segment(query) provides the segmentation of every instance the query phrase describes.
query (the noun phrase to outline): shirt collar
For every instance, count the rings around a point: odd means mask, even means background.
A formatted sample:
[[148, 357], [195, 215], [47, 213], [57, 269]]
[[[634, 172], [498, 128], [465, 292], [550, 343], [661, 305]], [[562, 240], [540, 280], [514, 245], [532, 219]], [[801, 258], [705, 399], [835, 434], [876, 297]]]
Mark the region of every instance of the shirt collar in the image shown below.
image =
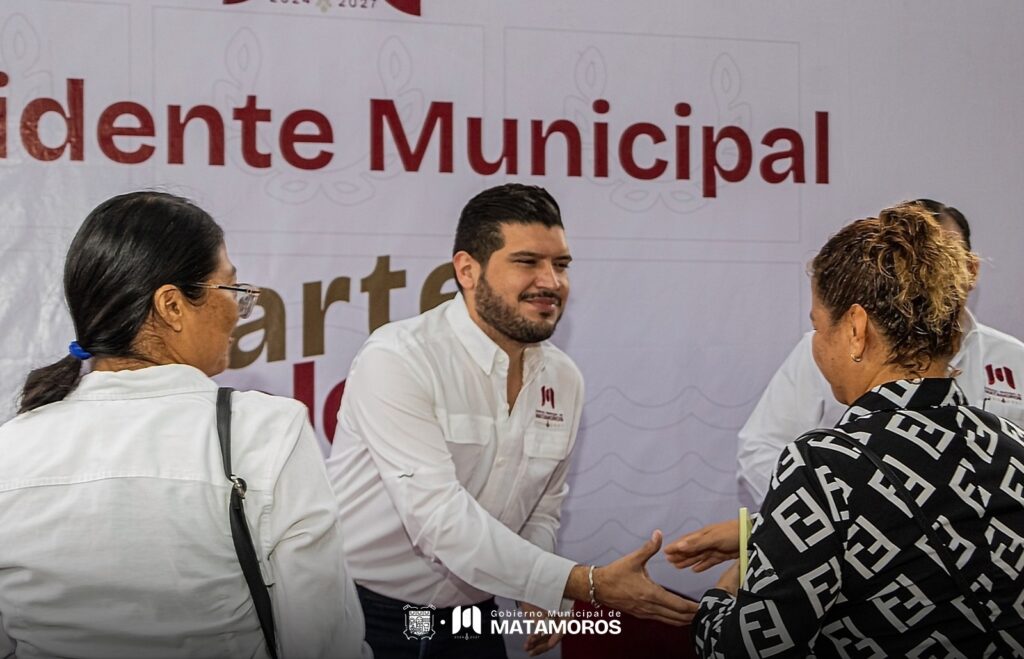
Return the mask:
[[963, 334], [966, 335], [977, 330], [977, 321], [970, 309], [965, 307], [963, 313], [966, 322], [965, 323], [962, 329]]
[[191, 366], [182, 364], [169, 364], [133, 370], [109, 371], [93, 371], [83, 376], [78, 386], [66, 398], [70, 400], [113, 400], [131, 398], [149, 398], [172, 394], [215, 391], [218, 385], [199, 370]]
[[[458, 293], [445, 310], [445, 315], [455, 335], [477, 365], [489, 376], [493, 374], [497, 364], [504, 359], [507, 367], [507, 355], [476, 323], [469, 314], [467, 303], [461, 293]], [[524, 356], [524, 378], [542, 364], [540, 344], [525, 347]]]
[[837, 424], [839, 426], [877, 412], [903, 410], [922, 410], [938, 407], [967, 405], [967, 399], [953, 378], [921, 378], [912, 380], [899, 380], [879, 385], [858, 398], [848, 409]]
[[962, 333], [959, 350], [949, 362], [951, 368], [957, 367], [964, 357], [967, 351], [968, 341], [969, 336], [977, 331], [977, 321], [969, 309], [965, 307], [963, 314], [963, 322]]

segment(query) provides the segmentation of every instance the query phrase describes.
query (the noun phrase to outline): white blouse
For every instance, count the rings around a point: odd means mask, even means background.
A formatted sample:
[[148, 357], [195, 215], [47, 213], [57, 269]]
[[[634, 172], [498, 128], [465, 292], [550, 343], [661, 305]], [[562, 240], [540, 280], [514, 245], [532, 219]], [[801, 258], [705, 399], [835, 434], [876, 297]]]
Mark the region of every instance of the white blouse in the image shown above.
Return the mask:
[[[268, 650], [233, 546], [228, 519], [229, 481], [225, 478], [215, 422], [216, 383], [189, 365], [169, 365], [130, 371], [89, 373], [66, 399], [21, 415], [0, 427], [0, 657], [266, 657]], [[362, 612], [344, 559], [335, 503], [304, 407], [295, 401], [252, 391], [233, 395], [232, 456], [234, 471], [248, 482], [245, 510], [273, 601], [279, 646], [283, 657], [367, 657]]]

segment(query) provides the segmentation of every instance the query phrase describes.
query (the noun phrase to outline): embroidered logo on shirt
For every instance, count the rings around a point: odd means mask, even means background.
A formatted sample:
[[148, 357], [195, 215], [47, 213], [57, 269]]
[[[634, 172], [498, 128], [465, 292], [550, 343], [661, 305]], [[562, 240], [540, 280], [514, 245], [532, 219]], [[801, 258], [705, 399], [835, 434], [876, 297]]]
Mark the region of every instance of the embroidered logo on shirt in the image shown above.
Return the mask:
[[991, 364], [987, 364], [985, 368], [988, 379], [988, 385], [993, 386], [997, 381], [1001, 383], [1005, 383], [1012, 389], [1016, 388], [1012, 370], [1005, 366], [995, 367]]
[[1013, 372], [1009, 367], [1003, 366], [995, 366], [992, 364], [986, 364], [985, 369], [987, 380], [987, 385], [985, 388], [985, 393], [990, 396], [1002, 398], [1008, 398], [1016, 400], [1021, 400], [1021, 394], [1016, 391], [1016, 386]]
[[415, 606], [407, 604], [403, 607], [405, 614], [406, 629], [402, 632], [408, 640], [430, 639], [434, 636], [435, 632], [433, 628], [433, 619], [435, 607], [433, 605], [421, 606]]
[[[535, 415], [536, 419], [544, 422], [546, 427], [550, 427], [552, 423], [559, 424], [564, 423], [564, 415], [557, 411], [555, 403], [555, 391], [553, 387], [545, 386], [541, 386], [541, 401], [540, 408], [536, 410]], [[542, 408], [549, 405], [551, 408], [551, 412]]]

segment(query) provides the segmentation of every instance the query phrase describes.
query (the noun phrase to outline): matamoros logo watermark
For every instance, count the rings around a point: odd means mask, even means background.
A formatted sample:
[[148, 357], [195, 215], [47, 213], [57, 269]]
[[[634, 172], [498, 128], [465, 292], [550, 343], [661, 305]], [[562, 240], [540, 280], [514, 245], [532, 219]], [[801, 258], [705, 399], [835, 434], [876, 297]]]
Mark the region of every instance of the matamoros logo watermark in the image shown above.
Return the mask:
[[455, 606], [452, 612], [452, 635], [455, 636], [462, 632], [467, 636], [471, 633], [478, 635], [482, 634], [482, 615], [478, 606]]
[[[347, 9], [372, 9], [376, 7], [378, 0], [262, 0], [263, 2], [276, 5], [310, 5], [316, 7], [325, 12], [332, 8]], [[383, 0], [382, 4], [388, 5], [404, 13], [416, 16], [421, 16], [421, 0]], [[253, 0], [222, 0], [222, 5], [234, 5], [246, 3]]]
[[518, 609], [516, 610], [498, 610], [493, 612], [490, 626], [492, 634], [541, 634], [592, 635], [621, 634], [621, 612], [614, 610], [597, 611], [591, 610], [548, 611], [546, 616], [538, 617]]
[[[493, 635], [524, 635], [541, 634], [590, 635], [621, 634], [621, 612], [614, 610], [595, 611], [591, 610], [549, 611], [542, 616], [516, 609], [512, 610], [499, 609], [492, 612], [488, 623], [489, 633]], [[435, 623], [444, 626], [450, 624], [451, 636], [458, 639], [473, 639], [482, 635], [484, 628], [484, 617], [479, 606], [457, 606], [452, 609], [450, 619], [435, 620], [436, 612], [434, 606], [420, 606], [406, 605], [406, 628], [403, 632], [407, 639], [432, 638], [436, 630]]]

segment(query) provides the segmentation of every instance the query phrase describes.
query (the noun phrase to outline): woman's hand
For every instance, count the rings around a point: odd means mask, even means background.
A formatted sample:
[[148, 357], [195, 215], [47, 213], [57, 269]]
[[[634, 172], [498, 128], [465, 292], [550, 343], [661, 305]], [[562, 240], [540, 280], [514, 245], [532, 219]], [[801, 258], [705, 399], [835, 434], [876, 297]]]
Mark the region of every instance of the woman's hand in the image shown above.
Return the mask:
[[720, 577], [715, 587], [727, 591], [735, 598], [739, 587], [739, 561], [732, 564]]
[[694, 572], [701, 572], [725, 561], [738, 558], [739, 552], [739, 523], [736, 519], [709, 525], [692, 533], [683, 536], [665, 547], [664, 552], [669, 562], [677, 568], [682, 569], [692, 566]]

